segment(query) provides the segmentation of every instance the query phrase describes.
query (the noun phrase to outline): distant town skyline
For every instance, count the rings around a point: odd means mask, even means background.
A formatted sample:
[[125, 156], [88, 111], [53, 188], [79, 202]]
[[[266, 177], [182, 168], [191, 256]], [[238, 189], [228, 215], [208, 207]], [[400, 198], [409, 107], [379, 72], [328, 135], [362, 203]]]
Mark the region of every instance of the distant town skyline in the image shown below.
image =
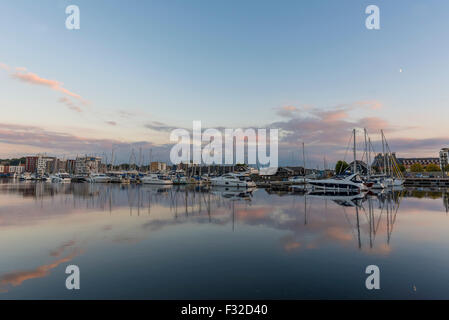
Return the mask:
[[[401, 157], [437, 157], [440, 149], [449, 146], [446, 121], [449, 117], [448, 42], [449, 22], [445, 14], [449, 9], [449, 3], [433, 0], [336, 2], [332, 1], [283, 1], [281, 5], [273, 1], [182, 1], [164, 2], [76, 1], [81, 13], [81, 30], [66, 30], [65, 25], [65, 9], [72, 1], [34, 1], [1, 3], [2, 51], [0, 55], [0, 159], [44, 153], [67, 158], [79, 155], [110, 155], [113, 148], [118, 162], [128, 162], [132, 150], [138, 155], [140, 148], [148, 160], [150, 148], [153, 161], [168, 161], [170, 148], [169, 133], [174, 128], [191, 129], [192, 121], [201, 120], [206, 128], [279, 128], [281, 133], [279, 148], [279, 165], [300, 161], [302, 141], [306, 146], [307, 161], [310, 167], [323, 166], [324, 157], [330, 164], [344, 158], [352, 128], [367, 128], [377, 151], [381, 151], [379, 130], [383, 128], [391, 148]], [[365, 7], [374, 3], [380, 7], [381, 30], [368, 30], [365, 26]]]

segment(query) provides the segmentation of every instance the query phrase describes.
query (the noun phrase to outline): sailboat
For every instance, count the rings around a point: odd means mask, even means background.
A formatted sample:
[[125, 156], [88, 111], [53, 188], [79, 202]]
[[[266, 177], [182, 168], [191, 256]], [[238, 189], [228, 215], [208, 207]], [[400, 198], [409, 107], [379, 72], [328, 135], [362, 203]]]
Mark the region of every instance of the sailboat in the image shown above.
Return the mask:
[[357, 130], [353, 129], [353, 153], [354, 157], [353, 166], [353, 173], [348, 176], [344, 176], [338, 175], [328, 179], [309, 181], [309, 184], [313, 186], [316, 189], [320, 189], [325, 191], [342, 192], [359, 192], [366, 191], [374, 184], [371, 182], [364, 182], [360, 176], [357, 169], [356, 152], [356, 131]]
[[295, 176], [288, 179], [288, 180], [294, 184], [291, 187], [292, 191], [298, 192], [302, 192], [306, 191], [308, 187], [308, 183], [313, 180], [316, 180], [317, 177], [315, 173], [310, 174], [306, 176], [306, 171], [305, 150], [305, 145], [303, 141], [302, 145], [303, 163], [304, 171], [304, 175], [300, 176]]
[[383, 130], [381, 130], [382, 142], [383, 153], [384, 167], [383, 165], [384, 183], [385, 187], [399, 187], [403, 185], [405, 181], [404, 177], [395, 159], [392, 154], [387, 141], [384, 134]]
[[372, 183], [371, 189], [383, 189], [385, 188], [384, 179], [385, 177], [381, 175], [382, 176], [374, 175], [372, 174], [371, 161], [371, 153], [372, 147], [370, 138], [368, 136], [367, 130], [368, 129], [364, 128], [365, 150], [365, 155], [367, 163], [367, 174], [365, 178], [365, 181]]

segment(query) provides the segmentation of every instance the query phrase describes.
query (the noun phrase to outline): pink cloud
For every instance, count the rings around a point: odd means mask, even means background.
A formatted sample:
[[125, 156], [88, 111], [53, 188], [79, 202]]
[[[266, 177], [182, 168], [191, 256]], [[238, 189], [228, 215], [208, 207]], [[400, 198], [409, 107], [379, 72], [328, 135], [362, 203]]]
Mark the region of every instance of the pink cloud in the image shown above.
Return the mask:
[[55, 80], [46, 79], [41, 77], [36, 74], [29, 72], [25, 72], [17, 71], [10, 75], [13, 78], [25, 82], [32, 84], [49, 87], [53, 90], [63, 93], [80, 101], [85, 103], [85, 100], [79, 95], [70, 91], [63, 87], [63, 83]]
[[382, 108], [384, 104], [379, 101], [375, 100], [367, 100], [365, 101], [358, 101], [354, 103], [353, 102], [353, 106], [358, 107], [364, 107], [369, 108], [373, 110], [378, 110]]
[[338, 110], [327, 111], [321, 112], [316, 114], [319, 114], [321, 119], [325, 122], [335, 122], [343, 119], [347, 119], [348, 118], [348, 114], [346, 110], [342, 109], [336, 109]]
[[10, 70], [9, 66], [6, 64], [0, 62], [0, 69], [2, 69], [8, 71]]
[[290, 105], [286, 106], [285, 106], [278, 108], [276, 108], [277, 112], [277, 114], [283, 117], [293, 117], [295, 113], [299, 112], [299, 110], [297, 107]]
[[[163, 159], [168, 158], [169, 152], [171, 145], [166, 145], [156, 146], [152, 143], [148, 141], [135, 141], [129, 142], [113, 139], [103, 139], [87, 138], [73, 135], [62, 132], [49, 131], [37, 126], [18, 125], [12, 124], [0, 123], [0, 143], [14, 145], [14, 148], [25, 150], [27, 146], [31, 152], [35, 153], [36, 151], [57, 154], [69, 154], [73, 155], [80, 154], [101, 154], [101, 152], [111, 152], [112, 147], [116, 150], [117, 160], [124, 160], [129, 161], [129, 156], [132, 148], [147, 150], [151, 148], [155, 157], [157, 156]], [[0, 151], [0, 157], [3, 150], [3, 147]]]

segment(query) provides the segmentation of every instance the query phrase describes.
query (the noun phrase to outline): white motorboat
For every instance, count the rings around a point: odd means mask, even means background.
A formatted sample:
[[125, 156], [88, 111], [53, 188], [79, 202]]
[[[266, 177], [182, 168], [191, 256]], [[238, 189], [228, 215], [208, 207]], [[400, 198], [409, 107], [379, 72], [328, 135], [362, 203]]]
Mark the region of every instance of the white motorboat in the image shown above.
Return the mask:
[[111, 177], [110, 177], [105, 174], [101, 173], [92, 173], [87, 180], [88, 182], [95, 183], [108, 183], [111, 181]]
[[251, 187], [255, 187], [256, 185], [248, 176], [240, 174], [232, 173], [228, 173], [218, 177], [209, 179], [212, 186], [238, 187], [244, 187], [246, 188]]
[[347, 176], [336, 176], [332, 178], [319, 180], [312, 180], [308, 183], [316, 189], [335, 191], [342, 192], [348, 191], [357, 192], [368, 190], [368, 186], [373, 184], [370, 183], [369, 185], [365, 184], [359, 175], [357, 173]]
[[26, 173], [22, 173], [19, 178], [20, 180], [25, 181], [32, 180], [32, 175], [28, 172], [24, 172]]
[[71, 182], [71, 178], [69, 174], [67, 173], [62, 172], [54, 174], [50, 178], [52, 183], [69, 183]]
[[163, 175], [157, 174], [150, 174], [141, 178], [141, 182], [144, 184], [148, 184], [165, 185], [170, 185], [174, 182], [167, 177]]

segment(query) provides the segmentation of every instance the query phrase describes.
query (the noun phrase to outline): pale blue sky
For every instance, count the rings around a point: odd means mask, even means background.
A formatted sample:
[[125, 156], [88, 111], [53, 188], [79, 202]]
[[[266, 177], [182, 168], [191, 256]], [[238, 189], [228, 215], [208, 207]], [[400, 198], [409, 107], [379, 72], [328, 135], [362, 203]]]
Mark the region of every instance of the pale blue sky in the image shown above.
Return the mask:
[[[391, 135], [400, 138], [441, 138], [446, 132], [444, 125], [449, 117], [448, 60], [449, 2], [440, 0], [416, 1], [297, 1], [198, 1], [98, 1], [19, 0], [1, 2], [0, 7], [0, 61], [11, 68], [22, 67], [42, 78], [63, 82], [66, 89], [80, 95], [90, 103], [79, 113], [64, 107], [56, 101], [64, 94], [14, 79], [6, 72], [0, 71], [0, 105], [3, 123], [38, 126], [48, 131], [66, 132], [87, 138], [108, 138], [123, 141], [153, 141], [162, 143], [167, 134], [149, 132], [144, 123], [155, 121], [172, 126], [190, 127], [193, 120], [202, 120], [207, 127], [265, 126], [275, 121], [288, 121], [277, 114], [277, 109], [289, 106], [331, 109], [361, 101], [378, 101], [383, 107], [376, 110], [355, 109], [349, 114], [353, 119], [378, 116], [391, 124]], [[81, 12], [81, 30], [70, 31], [65, 28], [65, 7], [70, 4], [78, 5]], [[376, 3], [380, 8], [381, 30], [365, 29], [365, 7]], [[115, 121], [115, 126], [106, 125], [104, 121]], [[125, 118], [122, 111], [135, 114]]]

